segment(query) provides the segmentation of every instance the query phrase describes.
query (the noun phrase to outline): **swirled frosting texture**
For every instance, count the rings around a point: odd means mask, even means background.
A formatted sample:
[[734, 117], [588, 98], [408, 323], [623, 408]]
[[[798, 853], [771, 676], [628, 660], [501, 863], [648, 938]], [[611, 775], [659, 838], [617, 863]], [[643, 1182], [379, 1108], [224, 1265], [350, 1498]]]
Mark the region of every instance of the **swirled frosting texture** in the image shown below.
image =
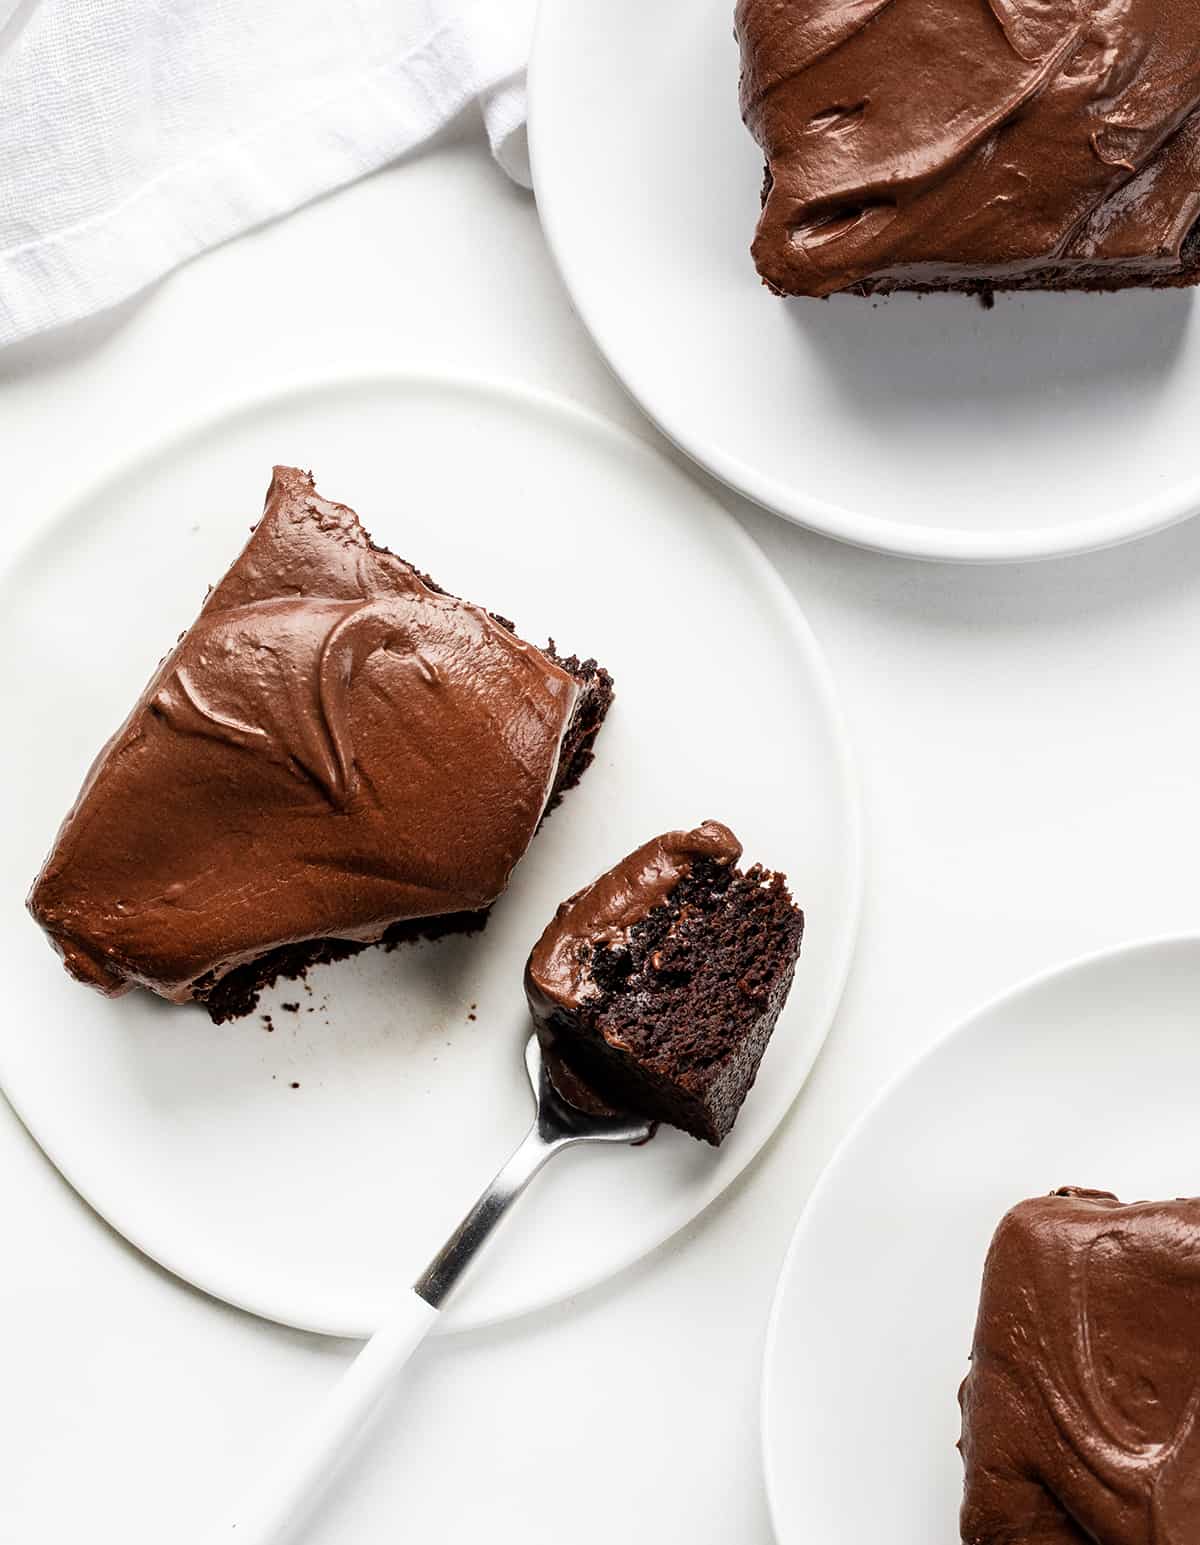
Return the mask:
[[284, 944], [319, 938], [373, 941], [395, 922], [485, 908], [498, 896], [540, 822], [558, 767], [560, 747], [580, 690], [573, 676], [478, 607], [431, 589], [409, 564], [373, 546], [351, 509], [320, 499], [307, 473], [277, 467], [262, 519], [242, 552], [93, 766], [31, 893], [30, 907], [74, 974], [111, 994], [137, 982], [177, 1001], [191, 996], [195, 985]]
[[1111, 1194], [1070, 1189], [1020, 1204], [1001, 1221], [987, 1259], [970, 1373], [960, 1393], [965, 1487], [960, 1530], [967, 1545], [1193, 1545], [1200, 1535], [1200, 1199], [1123, 1205]]
[[744, 119], [767, 157], [767, 192], [752, 252], [762, 277], [780, 293], [821, 296], [856, 285], [878, 288], [988, 284], [1166, 282], [1183, 267], [1183, 245], [1200, 212], [1200, 0], [738, 0], [736, 26], [742, 52], [741, 102]]

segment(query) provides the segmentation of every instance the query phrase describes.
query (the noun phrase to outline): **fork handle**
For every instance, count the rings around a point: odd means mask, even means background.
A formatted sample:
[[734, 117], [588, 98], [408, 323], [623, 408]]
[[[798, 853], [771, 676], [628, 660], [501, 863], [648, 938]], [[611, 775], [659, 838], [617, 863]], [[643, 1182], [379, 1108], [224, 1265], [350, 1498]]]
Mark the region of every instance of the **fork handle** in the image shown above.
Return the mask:
[[294, 1437], [291, 1444], [225, 1522], [209, 1535], [212, 1545], [281, 1545], [309, 1510], [397, 1374], [428, 1333], [438, 1317], [438, 1310], [410, 1290], [391, 1319], [367, 1342], [332, 1390]]
[[208, 1537], [212, 1545], [282, 1545], [327, 1483], [338, 1461], [342, 1459], [394, 1376], [428, 1333], [440, 1310], [517, 1199], [549, 1158], [579, 1139], [572, 1132], [543, 1131], [540, 1117], [403, 1300], [394, 1317], [369, 1340], [320, 1408], [300, 1430], [290, 1446], [230, 1519]]

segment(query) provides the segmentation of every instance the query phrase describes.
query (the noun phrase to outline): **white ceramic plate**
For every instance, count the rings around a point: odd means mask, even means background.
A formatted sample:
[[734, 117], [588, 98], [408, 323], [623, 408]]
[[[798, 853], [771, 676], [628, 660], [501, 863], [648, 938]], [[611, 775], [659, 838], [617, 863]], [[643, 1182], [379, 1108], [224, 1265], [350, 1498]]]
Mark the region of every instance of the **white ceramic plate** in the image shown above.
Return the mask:
[[[479, 384], [388, 376], [348, 379], [268, 396], [201, 427], [104, 479], [51, 525], [0, 585], [0, 667], [12, 735], [3, 758], [0, 941], [6, 1000], [0, 1023], [0, 1081], [30, 1130], [82, 1196], [143, 1251], [212, 1294], [280, 1321], [331, 1333], [367, 1333], [424, 1263], [529, 1124], [521, 970], [529, 948], [560, 899], [653, 832], [717, 815], [737, 828], [749, 854], [786, 869], [810, 917], [803, 959], [757, 1086], [732, 1136], [718, 1153], [673, 1132], [636, 1151], [585, 1151], [563, 1157], [543, 1177], [454, 1310], [458, 1325], [506, 1317], [579, 1290], [634, 1260], [698, 1214], [748, 1163], [790, 1106], [830, 1025], [848, 965], [856, 926], [860, 866], [858, 813], [846, 745], [824, 659], [780, 579], [739, 526], [682, 470], [656, 450], [567, 404]], [[596, 654], [612, 669], [619, 693], [590, 772], [545, 824], [482, 936], [363, 955], [266, 995], [274, 1033], [257, 1017], [214, 1028], [199, 1008], [174, 1009], [141, 992], [111, 1003], [69, 980], [21, 906], [26, 890], [92, 756], [243, 541], [276, 460], [311, 466], [324, 493], [356, 506], [373, 535], [459, 592], [514, 617], [525, 636]]]
[[1200, 1194], [1200, 1162], [1196, 1140], [1196, 1092], [1200, 1084], [1200, 937], [1151, 941], [1094, 956], [1035, 979], [980, 1010], [899, 1078], [857, 1123], [824, 1174], [801, 1219], [782, 1272], [767, 1339], [763, 1399], [764, 1448], [769, 1497], [779, 1545], [856, 1545], [879, 1537], [882, 1516], [889, 1545], [957, 1545], [961, 1476], [957, 1390], [967, 1370], [984, 1256], [994, 1228], [1011, 1204], [1067, 1184], [1111, 1190], [1126, 1200]]
[[1116, 542], [1170, 523], [1200, 508], [1194, 429], [1200, 409], [1200, 334], [1190, 293], [1000, 297], [993, 312], [955, 296], [780, 301], [761, 287], [748, 253], [759, 202], [763, 159], [739, 118], [732, 0], [555, 0], [542, 6], [531, 74], [531, 147], [539, 208], [547, 235], [577, 309], [618, 376], [664, 432], [715, 475], [769, 508], [838, 538], [897, 553], [962, 560], [1015, 559], [1073, 552]]

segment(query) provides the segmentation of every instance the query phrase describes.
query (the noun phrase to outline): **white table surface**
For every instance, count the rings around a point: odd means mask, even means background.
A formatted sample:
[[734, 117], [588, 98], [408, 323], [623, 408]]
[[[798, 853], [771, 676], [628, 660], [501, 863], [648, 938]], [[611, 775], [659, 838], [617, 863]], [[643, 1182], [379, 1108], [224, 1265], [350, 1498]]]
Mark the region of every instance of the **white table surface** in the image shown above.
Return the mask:
[[[490, 1545], [608, 1545], [609, 1541], [766, 1545], [771, 1536], [760, 1479], [757, 1391], [765, 1320], [779, 1264], [803, 1199], [848, 1123], [890, 1075], [978, 1002], [1043, 966], [1125, 938], [1200, 927], [1200, 799], [1200, 522], [1112, 552], [1032, 568], [970, 569], [896, 561], [837, 546], [741, 505], [736, 508], [802, 602], [832, 661], [861, 757], [869, 849], [866, 905], [856, 967], [827, 1049], [789, 1121], [741, 1183], [690, 1230], [628, 1275], [537, 1320], [429, 1345], [304, 1538], [313, 1545], [485, 1541]], [[258, 383], [353, 363], [433, 365], [501, 375], [566, 394], [652, 436], [590, 346], [547, 259], [531, 199], [505, 182], [472, 137], [457, 131], [437, 149], [203, 258], [112, 316], [0, 355], [0, 426], [6, 497], [0, 552], [133, 437], [140, 442]], [[0, 1335], [0, 1542], [186, 1542], [254, 1472], [304, 1404], [320, 1398], [353, 1349], [268, 1326], [211, 1302], [144, 1262], [80, 1204], [0, 1102]]]

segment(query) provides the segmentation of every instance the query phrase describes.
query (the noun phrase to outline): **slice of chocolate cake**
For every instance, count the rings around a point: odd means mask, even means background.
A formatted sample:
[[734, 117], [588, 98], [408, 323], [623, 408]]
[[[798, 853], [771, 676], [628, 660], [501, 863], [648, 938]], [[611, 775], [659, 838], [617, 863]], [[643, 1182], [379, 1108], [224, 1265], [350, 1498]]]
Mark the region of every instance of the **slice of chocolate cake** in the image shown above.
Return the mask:
[[351, 509], [318, 497], [309, 473], [276, 467], [263, 515], [247, 544], [91, 768], [29, 897], [29, 907], [74, 976], [112, 996], [138, 984], [176, 1002], [201, 998], [216, 1019], [250, 1010], [263, 983], [381, 939], [475, 927], [504, 887], [548, 808], [584, 772], [613, 691], [605, 670], [522, 642], [509, 623], [445, 592], [408, 563], [372, 542]]
[[1021, 1202], [999, 1224], [987, 1258], [970, 1372], [960, 1391], [965, 1487], [960, 1530], [965, 1545], [1190, 1545], [1200, 1537], [1200, 1199], [1121, 1204], [1111, 1193], [1065, 1188], [1047, 1197]]
[[837, 291], [962, 290], [988, 297], [997, 289], [1109, 289], [1196, 284], [1200, 270], [1200, 0], [738, 0], [736, 25], [742, 53], [741, 112], [766, 158], [765, 187], [753, 256], [763, 280], [780, 295], [825, 296]]
[[729, 1133], [749, 1090], [788, 992], [801, 943], [804, 916], [792, 901], [783, 876], [756, 867], [740, 872], [741, 845], [727, 827], [710, 820], [695, 830], [670, 832], [650, 841], [561, 905], [530, 956], [525, 975], [526, 996], [551, 1067], [566, 1068], [560, 1092], [577, 1103], [573, 1080], [612, 1107], [676, 1126], [716, 1145]]

